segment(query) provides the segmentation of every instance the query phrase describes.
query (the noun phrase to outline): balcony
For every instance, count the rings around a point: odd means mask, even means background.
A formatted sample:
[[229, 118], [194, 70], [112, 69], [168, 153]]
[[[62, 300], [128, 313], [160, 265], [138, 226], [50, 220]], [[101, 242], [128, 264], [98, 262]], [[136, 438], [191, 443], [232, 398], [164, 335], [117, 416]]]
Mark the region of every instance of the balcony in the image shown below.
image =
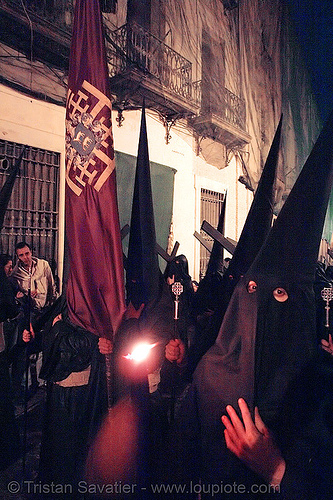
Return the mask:
[[195, 117], [190, 121], [197, 134], [203, 137], [209, 137], [223, 144], [228, 148], [241, 147], [250, 142], [251, 137], [246, 131], [246, 114], [245, 101], [231, 92], [226, 88], [220, 86], [219, 82], [207, 81], [207, 79], [202, 82], [201, 95], [201, 108], [199, 116]]
[[141, 107], [143, 95], [147, 106], [160, 112], [163, 116], [170, 117], [176, 116], [181, 117], [189, 117], [197, 114], [199, 109], [198, 95], [192, 81], [192, 64], [178, 53], [138, 25], [130, 25], [126, 24], [114, 31], [109, 31], [106, 36], [108, 59], [112, 92], [117, 95], [114, 107], [124, 108]]
[[[185, 118], [198, 136], [212, 138], [228, 147], [241, 146], [249, 142], [250, 138], [245, 130], [245, 102], [225, 88], [221, 87], [220, 82], [204, 81], [192, 82], [192, 63], [152, 34], [137, 25], [125, 25], [113, 31], [108, 28], [106, 15], [105, 29], [106, 45], [111, 85], [111, 91], [114, 96], [113, 107], [119, 111], [140, 108], [145, 97], [146, 107], [158, 111], [165, 125], [168, 137], [170, 126], [179, 118]], [[33, 89], [27, 87], [26, 81], [21, 79], [20, 88], [37, 97], [59, 103], [65, 103], [65, 80], [68, 70], [73, 11], [73, 0], [25, 0], [24, 5], [18, 0], [0, 0], [0, 42], [25, 55], [27, 61], [40, 61], [48, 67], [60, 69], [63, 83], [58, 97], [49, 95], [47, 88]]]

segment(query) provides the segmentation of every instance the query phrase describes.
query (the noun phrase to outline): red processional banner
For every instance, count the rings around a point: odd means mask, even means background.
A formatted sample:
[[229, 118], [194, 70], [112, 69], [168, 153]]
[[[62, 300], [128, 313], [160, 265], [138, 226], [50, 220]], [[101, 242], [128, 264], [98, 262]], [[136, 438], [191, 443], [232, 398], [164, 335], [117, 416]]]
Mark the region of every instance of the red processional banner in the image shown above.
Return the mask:
[[99, 0], [76, 0], [71, 48], [66, 111], [66, 234], [69, 258], [69, 275], [67, 285], [67, 300], [69, 317], [72, 322], [100, 336], [111, 338], [118, 328], [125, 308], [124, 289], [123, 262], [116, 188], [116, 177], [111, 115], [112, 109], [103, 28]]

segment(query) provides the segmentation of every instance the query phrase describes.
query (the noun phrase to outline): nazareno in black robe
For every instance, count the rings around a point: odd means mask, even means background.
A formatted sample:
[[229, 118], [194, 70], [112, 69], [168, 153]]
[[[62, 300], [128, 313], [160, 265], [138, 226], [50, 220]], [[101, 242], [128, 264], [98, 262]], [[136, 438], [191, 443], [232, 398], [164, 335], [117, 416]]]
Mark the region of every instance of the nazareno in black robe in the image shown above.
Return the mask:
[[[39, 377], [47, 381], [47, 396], [42, 437], [39, 478], [43, 483], [72, 484], [75, 493], [75, 484], [83, 478], [86, 455], [90, 444], [96, 433], [107, 408], [105, 369], [104, 357], [99, 353], [97, 336], [81, 328], [74, 325], [68, 319], [59, 321], [48, 331], [44, 332], [43, 339], [43, 363]], [[88, 385], [73, 387], [61, 387], [55, 382], [63, 380], [71, 373], [85, 370], [90, 365], [91, 369]]]
[[[185, 405], [192, 424], [180, 421], [185, 437], [184, 443], [193, 445], [188, 455], [187, 470], [191, 470], [191, 479], [201, 480], [201, 484], [244, 484], [249, 492], [252, 486], [264, 483], [227, 450], [224, 440], [221, 417], [229, 403], [238, 409], [237, 401], [242, 396], [248, 403], [252, 412], [256, 405], [265, 423], [275, 433], [278, 445], [285, 456], [287, 467], [281, 486], [281, 497], [290, 500], [333, 498], [332, 480], [333, 474], [331, 457], [333, 437], [332, 391], [329, 384], [332, 360], [326, 356], [317, 356], [318, 351], [316, 334], [315, 301], [313, 287], [318, 250], [333, 179], [333, 115], [331, 115], [313, 149], [258, 255], [235, 289], [224, 317], [216, 342], [201, 360], [196, 369], [190, 398]], [[229, 492], [224, 498], [238, 498]], [[214, 495], [214, 499], [223, 497], [222, 493]], [[311, 428], [317, 430], [312, 438]], [[197, 429], [196, 435], [190, 431]], [[253, 497], [260, 498], [257, 492]], [[328, 383], [328, 390], [323, 389]], [[262, 496], [267, 498], [267, 491]]]

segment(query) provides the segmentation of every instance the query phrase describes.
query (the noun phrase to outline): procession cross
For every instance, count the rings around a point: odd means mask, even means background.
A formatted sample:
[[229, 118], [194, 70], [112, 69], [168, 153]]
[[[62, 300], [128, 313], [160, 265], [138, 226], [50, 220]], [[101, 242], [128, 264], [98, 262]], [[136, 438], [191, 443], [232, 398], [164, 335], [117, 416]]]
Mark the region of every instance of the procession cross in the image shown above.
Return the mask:
[[327, 288], [323, 288], [322, 292], [321, 290], [321, 295], [323, 299], [326, 303], [325, 310], [326, 308], [326, 322], [325, 327], [329, 328], [329, 312], [330, 308], [329, 303], [333, 298], [333, 288], [331, 287]]
[[177, 322], [179, 318], [178, 314], [179, 310], [179, 297], [183, 292], [183, 285], [179, 282], [174, 282], [171, 287], [172, 292], [175, 296], [175, 298], [174, 305], [175, 303], [174, 312], [174, 338], [177, 338]]
[[174, 319], [177, 320], [179, 319], [178, 315], [178, 311], [179, 297], [183, 292], [183, 286], [180, 282], [176, 282], [171, 286], [172, 292], [175, 296], [175, 304]]

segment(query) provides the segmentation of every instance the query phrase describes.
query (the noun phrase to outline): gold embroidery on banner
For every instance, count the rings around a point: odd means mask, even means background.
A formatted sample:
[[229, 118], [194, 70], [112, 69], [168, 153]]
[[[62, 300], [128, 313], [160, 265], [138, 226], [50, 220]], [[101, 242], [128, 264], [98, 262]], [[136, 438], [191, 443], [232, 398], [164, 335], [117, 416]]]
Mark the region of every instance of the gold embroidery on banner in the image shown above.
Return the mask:
[[111, 117], [111, 101], [101, 92], [85, 80], [80, 90], [75, 94], [69, 89], [67, 97], [66, 134], [66, 181], [70, 189], [79, 197], [87, 183], [99, 192], [115, 167]]

